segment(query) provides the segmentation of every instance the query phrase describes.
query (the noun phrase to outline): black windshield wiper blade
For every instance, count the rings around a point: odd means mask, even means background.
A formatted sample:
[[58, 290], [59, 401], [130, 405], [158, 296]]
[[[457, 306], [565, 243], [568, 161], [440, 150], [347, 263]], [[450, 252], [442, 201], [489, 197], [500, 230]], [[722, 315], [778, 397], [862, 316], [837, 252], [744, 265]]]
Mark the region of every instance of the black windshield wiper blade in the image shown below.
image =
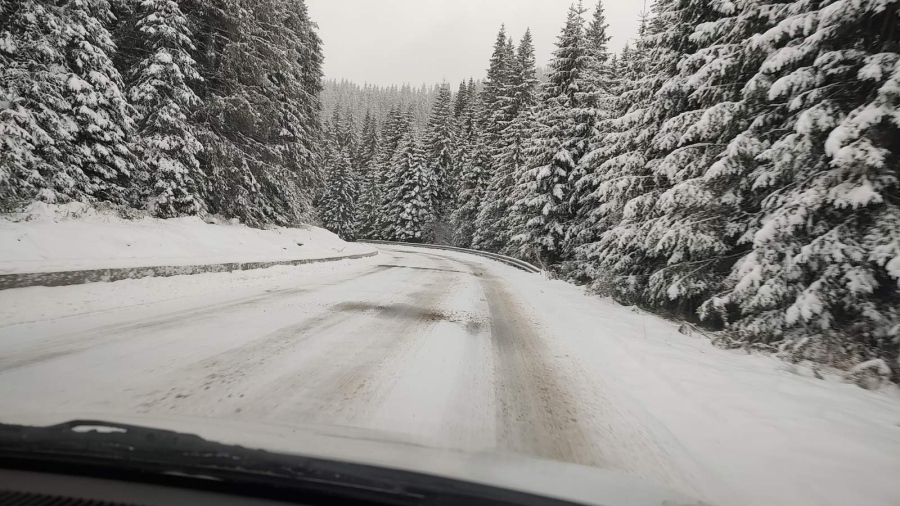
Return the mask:
[[208, 441], [196, 435], [180, 433], [166, 430], [92, 420], [76, 420], [60, 424], [42, 427], [0, 424], [0, 450], [25, 450], [39, 452], [61, 452], [72, 451], [86, 455], [128, 459], [148, 453], [159, 456], [188, 458], [192, 455], [201, 455], [223, 449], [242, 449]]
[[0, 457], [16, 456], [20, 458], [65, 460], [90, 465], [114, 465], [133, 469], [142, 473], [191, 476], [230, 482], [266, 484], [283, 488], [327, 488], [329, 492], [363, 491], [368, 495], [390, 496], [404, 504], [410, 502], [402, 499], [420, 499], [422, 495], [398, 486], [389, 480], [359, 473], [363, 466], [300, 456], [282, 454], [213, 442], [196, 435], [145, 427], [91, 420], [75, 420], [46, 427], [36, 427], [0, 424]]
[[199, 436], [166, 430], [91, 420], [76, 420], [61, 424], [41, 427], [0, 424], [0, 462], [25, 461], [52, 462], [104, 467], [136, 472], [146, 475], [189, 476], [243, 485], [256, 485], [290, 491], [294, 493], [303, 492], [381, 504], [427, 504], [453, 502], [469, 504], [539, 504], [562, 505], [571, 503], [498, 488], [416, 473], [309, 457], [278, 453], [209, 441]]

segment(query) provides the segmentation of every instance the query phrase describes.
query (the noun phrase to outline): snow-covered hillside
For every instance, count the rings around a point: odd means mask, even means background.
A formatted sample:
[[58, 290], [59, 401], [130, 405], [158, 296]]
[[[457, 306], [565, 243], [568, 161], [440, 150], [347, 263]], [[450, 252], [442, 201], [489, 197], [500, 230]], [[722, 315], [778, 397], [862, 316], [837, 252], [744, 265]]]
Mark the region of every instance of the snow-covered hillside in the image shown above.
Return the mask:
[[113, 212], [98, 211], [83, 204], [49, 205], [35, 202], [23, 213], [5, 216], [0, 221], [0, 274], [109, 268], [179, 265], [198, 265], [231, 262], [256, 262], [339, 257], [373, 251], [370, 246], [345, 242], [332, 233], [318, 227], [292, 228], [274, 227], [264, 230], [251, 228], [238, 223], [207, 223], [198, 217], [163, 219], [150, 218], [126, 219]]

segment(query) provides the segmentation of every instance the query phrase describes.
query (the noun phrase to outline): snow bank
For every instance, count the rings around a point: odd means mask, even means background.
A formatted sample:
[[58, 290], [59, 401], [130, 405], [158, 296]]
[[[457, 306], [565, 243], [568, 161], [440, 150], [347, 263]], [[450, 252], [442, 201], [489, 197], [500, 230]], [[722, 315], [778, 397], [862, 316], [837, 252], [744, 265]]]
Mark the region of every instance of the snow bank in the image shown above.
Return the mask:
[[0, 274], [31, 273], [110, 268], [195, 265], [234, 262], [259, 262], [338, 257], [370, 252], [374, 248], [361, 244], [347, 243], [332, 233], [318, 227], [254, 229], [237, 223], [210, 224], [197, 217], [158, 219], [146, 217], [126, 219], [113, 212], [98, 211], [83, 204], [52, 205], [36, 203], [20, 214], [3, 216], [0, 220]]
[[605, 408], [612, 427], [609, 436], [618, 448], [616, 468], [641, 477], [650, 477], [720, 505], [836, 506], [849, 504], [882, 505], [900, 504], [900, 491], [895, 480], [900, 472], [900, 403], [892, 385], [879, 392], [866, 391], [827, 373], [824, 380], [816, 379], [811, 372], [773, 357], [719, 349], [704, 338], [686, 336], [678, 332], [677, 325], [650, 314], [617, 305], [612, 301], [583, 296], [577, 288], [555, 282], [538, 285], [519, 283], [519, 290], [530, 293], [532, 302], [552, 324], [548, 326], [556, 337], [551, 348], [558, 354], [573, 353], [578, 355], [593, 383], [582, 387], [604, 389], [611, 404]]

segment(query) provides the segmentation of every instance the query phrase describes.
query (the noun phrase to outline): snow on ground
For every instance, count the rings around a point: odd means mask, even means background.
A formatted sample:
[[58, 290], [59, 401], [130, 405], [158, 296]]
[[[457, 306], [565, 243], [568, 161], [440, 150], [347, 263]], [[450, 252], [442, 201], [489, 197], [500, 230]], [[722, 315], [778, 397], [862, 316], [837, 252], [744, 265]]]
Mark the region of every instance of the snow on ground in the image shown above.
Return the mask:
[[871, 392], [828, 375], [822, 380], [771, 357], [715, 348], [704, 338], [681, 335], [674, 323], [582, 293], [580, 288], [462, 253], [384, 246], [379, 256], [358, 260], [241, 272], [153, 278], [55, 288], [38, 287], [0, 291], [0, 413], [108, 412], [347, 427], [401, 434], [414, 444], [467, 451], [498, 451], [597, 466], [645, 479], [722, 506], [892, 506], [900, 504], [900, 395], [894, 387]]
[[194, 265], [236, 262], [272, 261], [343, 256], [372, 251], [370, 246], [345, 242], [332, 233], [318, 227], [256, 229], [233, 223], [209, 224], [197, 217], [158, 219], [146, 217], [131, 220], [122, 218], [114, 213], [98, 211], [79, 203], [56, 205], [34, 203], [22, 214], [4, 216], [0, 221], [0, 274], [172, 265]]
[[[704, 337], [679, 334], [676, 324], [608, 300], [584, 295], [582, 289], [561, 281], [536, 280], [534, 276], [502, 265], [504, 280], [531, 309], [534, 323], [543, 327], [545, 340], [554, 356], [574, 355], [578, 360], [570, 363], [569, 377], [579, 378], [577, 397], [603, 403], [596, 408], [609, 427], [604, 443], [607, 463], [617, 470], [666, 484], [720, 505], [900, 505], [900, 393], [894, 385], [878, 391], [868, 391], [828, 374], [823, 381], [774, 357], [717, 348]], [[471, 256], [443, 251], [445, 255], [471, 261]]]

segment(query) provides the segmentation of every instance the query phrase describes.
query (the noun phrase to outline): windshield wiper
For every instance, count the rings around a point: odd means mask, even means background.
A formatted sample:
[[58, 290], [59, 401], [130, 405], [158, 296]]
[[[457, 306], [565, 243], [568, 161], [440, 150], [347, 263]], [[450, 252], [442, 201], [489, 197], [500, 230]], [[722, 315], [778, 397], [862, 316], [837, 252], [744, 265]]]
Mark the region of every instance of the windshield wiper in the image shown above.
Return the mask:
[[572, 504], [528, 494], [428, 475], [323, 459], [278, 453], [209, 441], [196, 435], [131, 425], [89, 420], [78, 420], [50, 426], [42, 427], [0, 424], [0, 461], [5, 466], [66, 472], [108, 477], [113, 473], [120, 479], [189, 483], [195, 487], [200, 480], [204, 489], [238, 486], [242, 492], [253, 489], [253, 495], [312, 502], [340, 499], [382, 504], [526, 504]]

